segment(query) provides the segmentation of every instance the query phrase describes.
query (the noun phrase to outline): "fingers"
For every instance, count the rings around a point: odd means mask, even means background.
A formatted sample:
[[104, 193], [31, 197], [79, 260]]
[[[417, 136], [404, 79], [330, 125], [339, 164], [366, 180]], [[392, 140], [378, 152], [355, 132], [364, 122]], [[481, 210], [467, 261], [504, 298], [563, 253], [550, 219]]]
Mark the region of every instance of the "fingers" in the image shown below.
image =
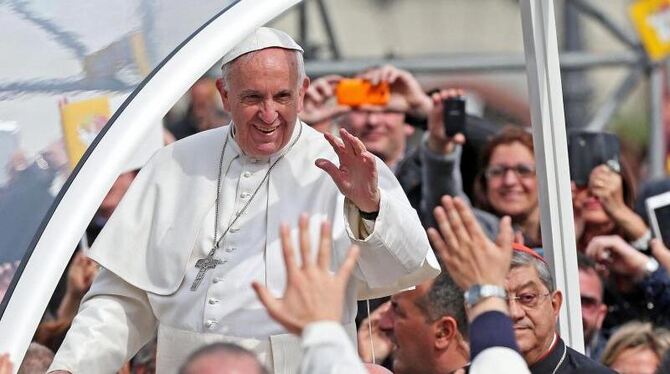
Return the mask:
[[345, 284], [348, 282], [350, 276], [356, 264], [359, 254], [359, 247], [353, 244], [350, 248], [346, 258], [342, 265], [338, 271], [336, 276], [339, 280]]
[[359, 139], [352, 135], [345, 129], [341, 127], [340, 132], [341, 138], [344, 143], [346, 151], [356, 156], [358, 156], [366, 150], [364, 145]]
[[320, 269], [325, 271], [329, 270], [330, 266], [331, 252], [332, 241], [331, 232], [331, 227], [328, 221], [324, 221], [321, 225], [320, 238], [320, 242], [317, 262]]
[[292, 278], [296, 273], [298, 269], [296, 263], [295, 263], [293, 247], [291, 243], [291, 236], [289, 227], [285, 224], [280, 224], [280, 235], [283, 255], [287, 271], [287, 278]]
[[442, 200], [442, 204], [447, 214], [448, 219], [451, 229], [455, 236], [459, 244], [462, 244], [471, 242], [472, 238], [471, 234], [474, 234], [474, 231], [469, 233], [469, 228], [466, 227], [462, 219], [461, 213], [456, 207], [455, 202], [459, 198], [453, 198], [449, 196], [443, 196]]
[[511, 220], [510, 216], [505, 216], [501, 219], [499, 227], [499, 232], [496, 241], [497, 246], [504, 250], [512, 251], [512, 244], [515, 238], [515, 234], [512, 227]]
[[471, 209], [469, 205], [464, 202], [460, 197], [453, 198], [453, 203], [456, 209], [458, 216], [465, 228], [467, 233], [470, 238], [478, 238], [485, 239], [486, 237], [481, 227], [474, 216]]
[[311, 257], [311, 248], [309, 234], [309, 217], [304, 213], [299, 216], [299, 238], [300, 248], [302, 263], [302, 267], [305, 268], [311, 267], [313, 264]]
[[329, 133], [324, 133], [324, 136], [338, 156], [338, 157], [342, 157], [345, 151], [345, 145], [342, 140]]

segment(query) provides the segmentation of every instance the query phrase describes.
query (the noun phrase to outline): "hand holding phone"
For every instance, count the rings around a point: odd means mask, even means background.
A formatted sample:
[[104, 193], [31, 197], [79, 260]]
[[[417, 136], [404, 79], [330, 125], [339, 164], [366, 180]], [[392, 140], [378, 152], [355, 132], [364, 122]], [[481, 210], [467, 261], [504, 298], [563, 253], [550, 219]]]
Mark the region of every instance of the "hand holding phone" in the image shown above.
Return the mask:
[[605, 132], [592, 132], [580, 130], [575, 130], [568, 133], [568, 151], [571, 180], [579, 187], [584, 187], [588, 185], [590, 176], [593, 169], [600, 165], [605, 164], [616, 172], [620, 172], [620, 146], [619, 141], [616, 135]]

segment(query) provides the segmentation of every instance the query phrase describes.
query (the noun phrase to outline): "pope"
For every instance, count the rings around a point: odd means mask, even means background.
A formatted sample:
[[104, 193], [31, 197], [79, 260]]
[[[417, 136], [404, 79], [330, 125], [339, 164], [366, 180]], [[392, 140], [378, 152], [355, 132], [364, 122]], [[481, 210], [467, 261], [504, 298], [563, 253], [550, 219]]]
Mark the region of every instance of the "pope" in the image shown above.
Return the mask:
[[271, 319], [251, 288], [252, 282], [265, 286], [270, 294], [278, 298], [285, 293], [286, 277], [279, 230], [281, 222], [295, 226], [301, 216], [311, 224], [308, 235], [291, 234], [297, 239], [318, 242], [321, 221], [332, 221], [332, 270], [340, 267], [353, 243], [360, 247], [360, 255], [346, 289], [342, 322], [353, 339], [357, 298], [382, 297], [436, 276], [440, 270], [420, 223], [392, 172], [356, 138], [342, 129], [339, 138], [326, 133], [325, 137], [297, 119], [309, 81], [305, 73], [301, 47], [284, 32], [261, 27], [222, 58], [222, 77], [216, 82], [223, 104], [232, 117], [232, 124], [188, 137], [159, 150], [139, 174], [88, 254], [102, 267], [49, 370], [61, 372], [84, 373], [114, 372], [152, 338], [158, 336], [157, 373], [175, 373], [190, 352], [212, 341], [229, 341], [253, 350], [272, 373], [296, 373], [301, 357], [300, 340]]

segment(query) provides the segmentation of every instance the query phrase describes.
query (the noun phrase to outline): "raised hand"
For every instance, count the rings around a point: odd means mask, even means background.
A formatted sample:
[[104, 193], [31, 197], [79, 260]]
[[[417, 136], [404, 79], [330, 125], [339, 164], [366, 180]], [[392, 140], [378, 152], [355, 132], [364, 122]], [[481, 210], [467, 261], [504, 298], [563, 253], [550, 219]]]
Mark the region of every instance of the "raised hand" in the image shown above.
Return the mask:
[[448, 268], [449, 273], [457, 284], [465, 290], [476, 284], [489, 284], [503, 286], [511, 263], [513, 235], [510, 217], [504, 216], [500, 223], [500, 228], [496, 243], [491, 242], [482, 230], [468, 205], [461, 198], [445, 196], [442, 199], [442, 206], [436, 207], [434, 213], [439, 231], [434, 228], [428, 228], [428, 235], [436, 251]]
[[606, 165], [599, 165], [591, 171], [588, 186], [591, 193], [598, 198], [604, 209], [610, 216], [615, 215], [618, 211], [626, 208], [623, 196], [623, 184], [621, 175], [616, 172]]
[[281, 299], [274, 298], [267, 288], [257, 282], [251, 284], [262, 304], [266, 307], [270, 316], [292, 333], [301, 334], [305, 326], [312, 322], [328, 320], [340, 322], [343, 308], [344, 296], [346, 286], [358, 256], [358, 249], [355, 245], [351, 247], [344, 262], [338, 272], [333, 275], [330, 271], [330, 262], [332, 241], [330, 224], [326, 222], [322, 223], [317, 258], [315, 262], [310, 253], [309, 227], [307, 215], [301, 215], [299, 222], [299, 238], [302, 266], [298, 267], [294, 258], [294, 252], [289, 227], [283, 223], [280, 229], [281, 240], [287, 275], [287, 284], [285, 292]]
[[371, 153], [367, 151], [363, 143], [344, 129], [340, 129], [341, 140], [329, 133], [323, 134], [333, 148], [339, 159], [339, 167], [325, 159], [317, 159], [315, 164], [329, 174], [341, 192], [363, 212], [379, 212], [380, 196], [378, 185], [378, 176], [375, 158]]
[[408, 72], [397, 68], [391, 65], [385, 65], [383, 66], [368, 70], [358, 76], [361, 78], [366, 79], [373, 84], [377, 84], [384, 81], [390, 83], [391, 93], [391, 99], [387, 106], [389, 110], [405, 112], [427, 116], [432, 106], [430, 98], [424, 92], [417, 80]]
[[597, 236], [591, 240], [586, 248], [585, 254], [596, 262], [600, 271], [610, 271], [616, 274], [641, 279], [645, 273], [645, 266], [649, 259], [647, 256], [637, 250], [617, 235], [611, 235], [609, 236]]
[[303, 110], [299, 114], [300, 119], [311, 126], [319, 128], [330, 124], [332, 120], [341, 114], [352, 110], [349, 106], [338, 105], [335, 99], [335, 85], [343, 78], [336, 75], [330, 75], [314, 79], [306, 91], [304, 99]]
[[12, 372], [13, 366], [8, 354], [3, 354], [1, 355], [0, 356], [0, 374], [11, 374]]

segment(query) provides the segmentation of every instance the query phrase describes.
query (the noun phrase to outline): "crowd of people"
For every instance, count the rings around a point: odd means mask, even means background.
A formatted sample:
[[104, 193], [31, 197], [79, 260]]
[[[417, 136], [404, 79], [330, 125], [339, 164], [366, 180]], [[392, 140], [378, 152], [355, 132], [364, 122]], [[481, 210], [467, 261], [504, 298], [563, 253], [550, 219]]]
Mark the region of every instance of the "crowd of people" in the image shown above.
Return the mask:
[[[97, 370], [124, 373], [151, 373], [162, 367], [178, 373], [259, 373], [276, 372], [337, 373], [393, 372], [398, 373], [548, 373], [609, 372], [650, 374], [670, 372], [670, 251], [660, 239], [652, 239], [648, 218], [635, 211], [637, 179], [622, 158], [621, 169], [605, 164], [594, 167], [585, 186], [573, 183], [573, 205], [577, 253], [578, 265], [585, 355], [573, 350], [558, 336], [557, 321], [565, 294], [555, 287], [550, 266], [543, 256], [534, 147], [530, 129], [467, 114], [464, 131], [448, 137], [443, 108], [445, 100], [466, 94], [458, 88], [423, 87], [411, 73], [389, 65], [362, 70], [356, 78], [390, 86], [390, 99], [384, 105], [339, 105], [336, 90], [343, 76], [301, 77], [301, 48], [282, 33], [262, 28], [251, 47], [247, 40], [224, 58], [223, 78], [214, 83], [202, 78], [191, 91], [192, 102], [185, 116], [166, 124], [178, 140], [144, 170], [121, 175], [90, 225], [91, 242], [100, 233], [101, 246], [132, 247], [108, 255], [98, 250], [90, 258], [79, 251], [73, 258], [47, 310], [19, 373], [45, 372], [53, 355], [38, 369], [29, 369], [26, 362], [64, 347], [51, 370], [74, 373], [96, 366]], [[478, 160], [461, 158], [470, 138], [469, 126], [484, 122], [494, 124], [478, 151]], [[167, 154], [178, 159], [179, 173], [201, 174], [219, 184], [212, 188], [181, 182], [182, 176], [158, 163]], [[125, 299], [121, 315], [128, 326], [118, 332], [96, 330], [95, 319], [117, 323], [118, 315], [107, 314], [113, 298]], [[172, 215], [182, 215], [179, 225], [215, 227], [213, 232], [176, 233], [162, 226]], [[185, 192], [200, 200], [202, 192], [214, 192], [213, 198], [187, 208], [166, 200]], [[109, 360], [79, 355], [76, 350], [86, 343], [111, 351]], [[171, 242], [197, 244], [193, 254], [156, 253]], [[232, 312], [219, 321], [209, 307], [225, 308], [226, 298], [242, 304], [241, 312]], [[299, 175], [287, 188], [269, 172], [276, 166], [282, 177]], [[243, 245], [266, 249], [234, 258]], [[305, 160], [288, 161], [297, 151], [306, 153], [315, 172]], [[7, 357], [0, 355], [0, 374], [12, 369]], [[234, 279], [231, 291], [219, 291], [213, 286]], [[417, 121], [426, 125], [416, 145], [408, 140], [419, 131]], [[218, 88], [226, 113], [211, 101]], [[117, 234], [126, 228], [121, 220], [135, 227], [120, 240]], [[203, 319], [205, 327], [191, 326], [187, 318]], [[168, 357], [177, 347], [189, 347], [177, 357]], [[285, 271], [269, 270], [265, 263], [285, 267]], [[356, 293], [366, 295], [367, 300], [355, 305]], [[272, 336], [268, 344], [255, 338], [263, 334]], [[232, 267], [219, 277], [217, 265]], [[112, 214], [128, 189], [119, 214]], [[463, 178], [463, 169], [475, 175], [472, 181]], [[163, 185], [168, 182], [178, 184], [173, 193]], [[207, 337], [195, 341], [189, 329]], [[195, 150], [202, 152], [187, 159], [182, 155]], [[224, 224], [219, 221], [220, 213], [232, 218]], [[297, 230], [278, 222], [298, 223]], [[135, 250], [133, 261], [121, 258]], [[131, 220], [152, 219], [151, 225]], [[161, 257], [181, 257], [171, 263]], [[180, 274], [163, 276], [166, 269]], [[90, 360], [85, 367], [71, 364]], [[250, 124], [258, 116], [263, 125]], [[131, 272], [145, 269], [146, 276]]]

